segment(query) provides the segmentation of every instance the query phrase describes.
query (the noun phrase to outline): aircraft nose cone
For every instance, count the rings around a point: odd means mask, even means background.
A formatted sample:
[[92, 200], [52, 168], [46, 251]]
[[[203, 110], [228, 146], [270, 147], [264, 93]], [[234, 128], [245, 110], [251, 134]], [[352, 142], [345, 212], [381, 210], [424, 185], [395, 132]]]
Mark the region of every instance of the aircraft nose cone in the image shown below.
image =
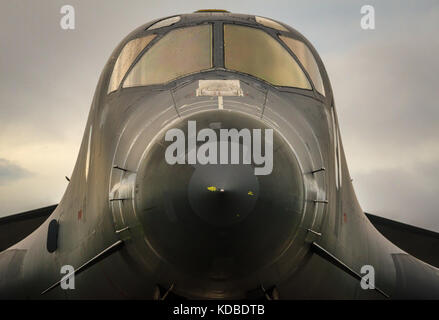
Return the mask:
[[[274, 130], [271, 148], [265, 141], [269, 127], [258, 118], [254, 118], [243, 114], [217, 111], [209, 111], [181, 119], [165, 132], [158, 134], [144, 155], [138, 170], [135, 185], [135, 198], [136, 214], [143, 228], [145, 241], [165, 264], [185, 274], [191, 274], [197, 277], [217, 280], [238, 278], [273, 262], [291, 243], [301, 221], [304, 204], [304, 189], [301, 169], [289, 144]], [[219, 138], [223, 129], [249, 130], [252, 144], [245, 144], [244, 139], [233, 142], [229, 138], [228, 153], [224, 158]], [[205, 129], [209, 129], [209, 135], [218, 137], [218, 143], [209, 139], [200, 139], [194, 144], [197, 158], [191, 150], [191, 132], [189, 123], [196, 123], [196, 137]], [[211, 151], [217, 163], [204, 163], [200, 153], [210, 155]], [[259, 153], [254, 129], [262, 129], [261, 149]], [[185, 138], [184, 149], [175, 148], [177, 136]], [[272, 161], [266, 158], [263, 164], [261, 156], [268, 152], [272, 148]], [[233, 150], [239, 150], [238, 163], [232, 163]], [[209, 144], [214, 144], [208, 153], [199, 150], [206, 150]], [[173, 139], [166, 139], [167, 132], [173, 133]], [[176, 155], [171, 162], [165, 155]]]

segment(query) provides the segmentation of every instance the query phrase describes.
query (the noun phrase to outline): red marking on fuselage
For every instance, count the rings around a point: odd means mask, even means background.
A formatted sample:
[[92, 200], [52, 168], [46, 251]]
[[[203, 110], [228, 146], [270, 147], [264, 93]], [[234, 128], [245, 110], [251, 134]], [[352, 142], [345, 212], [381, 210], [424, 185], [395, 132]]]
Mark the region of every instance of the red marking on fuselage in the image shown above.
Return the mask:
[[78, 220], [81, 220], [82, 218], [82, 210], [81, 208], [78, 212]]
[[347, 223], [347, 216], [345, 212], [343, 215], [344, 223]]

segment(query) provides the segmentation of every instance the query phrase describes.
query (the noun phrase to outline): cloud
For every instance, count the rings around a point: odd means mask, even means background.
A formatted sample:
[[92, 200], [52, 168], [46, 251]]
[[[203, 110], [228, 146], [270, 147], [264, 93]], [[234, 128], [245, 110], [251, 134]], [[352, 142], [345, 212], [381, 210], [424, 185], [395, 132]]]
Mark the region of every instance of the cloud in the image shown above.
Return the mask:
[[353, 181], [359, 200], [362, 204], [367, 204], [368, 208], [365, 211], [416, 226], [435, 231], [439, 231], [439, 215], [438, 211], [439, 205], [439, 186], [437, 182], [438, 177], [435, 173], [439, 171], [439, 162], [435, 161], [418, 166], [409, 167], [402, 170], [398, 168], [393, 169], [379, 170], [369, 173], [356, 175]]
[[439, 231], [439, 203], [438, 199], [439, 185], [439, 111], [439, 65], [436, 60], [439, 55], [439, 40], [436, 34], [439, 23], [439, 8], [437, 7], [428, 12], [410, 17], [410, 26], [402, 24], [403, 17], [387, 21], [370, 34], [369, 38], [345, 51], [328, 54], [325, 58], [334, 92], [345, 152], [358, 197], [364, 210], [393, 219]]
[[28, 177], [32, 175], [30, 172], [16, 164], [13, 163], [5, 159], [1, 158], [0, 159], [0, 185], [4, 185], [26, 177]]

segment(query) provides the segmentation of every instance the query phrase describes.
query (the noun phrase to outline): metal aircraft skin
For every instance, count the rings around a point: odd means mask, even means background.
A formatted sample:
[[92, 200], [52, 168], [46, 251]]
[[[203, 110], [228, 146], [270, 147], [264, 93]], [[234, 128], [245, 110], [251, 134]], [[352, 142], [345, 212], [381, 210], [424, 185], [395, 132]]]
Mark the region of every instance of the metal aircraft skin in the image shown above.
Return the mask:
[[[126, 37], [113, 52], [101, 74], [94, 96], [76, 164], [65, 193], [56, 209], [40, 227], [24, 239], [0, 253], [0, 299], [164, 299], [170, 296], [193, 299], [362, 299], [439, 298], [439, 270], [408, 254], [391, 243], [373, 227], [358, 203], [350, 177], [341, 141], [331, 86], [323, 64], [315, 49], [301, 34], [287, 25], [264, 18], [218, 11], [206, 11], [159, 19], [141, 26]], [[179, 128], [188, 135], [188, 121], [196, 121], [197, 129], [272, 129], [274, 152], [272, 173], [267, 175], [253, 175], [254, 164], [167, 164], [163, 157], [171, 141], [165, 141], [165, 132], [171, 128]], [[60, 283], [63, 265], [74, 266], [74, 289], [63, 289]], [[375, 288], [363, 289], [359, 279], [364, 275], [373, 275], [362, 266], [373, 266]], [[277, 59], [287, 59], [297, 75], [283, 75]], [[274, 54], [260, 65], [262, 51]], [[116, 62], [122, 53], [131, 59]], [[297, 86], [284, 85], [289, 81], [297, 81]], [[197, 72], [190, 68], [204, 64]], [[196, 59], [186, 54], [192, 51]], [[199, 39], [210, 39], [208, 44]]]

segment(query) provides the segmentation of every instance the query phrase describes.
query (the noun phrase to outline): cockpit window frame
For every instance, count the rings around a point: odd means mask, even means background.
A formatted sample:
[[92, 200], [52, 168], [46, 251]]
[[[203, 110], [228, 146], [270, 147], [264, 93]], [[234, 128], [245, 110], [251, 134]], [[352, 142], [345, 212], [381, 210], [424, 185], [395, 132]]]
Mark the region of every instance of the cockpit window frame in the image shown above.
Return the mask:
[[117, 60], [122, 53], [126, 45], [133, 40], [151, 35], [154, 35], [154, 37], [140, 52], [137, 56], [132, 62], [128, 69], [126, 71], [122, 78], [119, 82], [117, 89], [107, 93], [107, 97], [108, 96], [112, 95], [121, 90], [126, 77], [130, 72], [133, 67], [144, 54], [149, 49], [162, 38], [165, 33], [162, 34], [155, 32], [158, 29], [154, 29], [154, 32], [149, 32], [138, 37], [131, 39], [130, 39], [123, 45], [121, 49], [118, 53], [117, 58], [113, 61], [115, 61], [112, 66], [109, 78], [108, 77], [107, 89], [107, 91], [110, 85], [111, 77], [111, 76]]
[[[150, 34], [154, 34], [155, 38], [143, 49], [132, 63], [120, 83], [118, 89], [106, 94], [111, 95], [118, 92], [122, 89], [127, 90], [137, 87], [122, 88], [126, 78], [133, 68], [145, 53], [147, 51], [171, 31], [177, 29], [200, 25], [210, 24], [212, 29], [211, 39], [212, 41], [212, 65], [211, 69], [201, 71], [201, 73], [210, 72], [215, 70], [232, 72], [258, 80], [280, 91], [295, 93], [299, 93], [316, 99], [325, 103], [330, 96], [330, 90], [327, 89], [325, 73], [321, 70], [320, 71], [325, 91], [325, 96], [318, 92], [308, 72], [298, 58], [284, 42], [278, 36], [286, 36], [302, 42], [309, 47], [307, 41], [296, 35], [291, 31], [282, 31], [264, 26], [255, 22], [224, 20], [214, 20], [192, 21], [188, 23], [183, 16], [181, 20], [173, 25], [161, 28], [150, 30], [145, 29], [144, 33], [138, 35], [136, 38], [144, 37]], [[243, 73], [225, 68], [224, 31], [224, 24], [231, 24], [244, 26], [262, 30], [280, 44], [299, 66], [309, 82], [311, 89], [306, 89], [295, 87], [275, 85], [262, 79], [249, 74]], [[173, 79], [165, 83], [147, 85], [138, 87], [151, 87], [154, 90], [167, 90], [172, 83], [193, 75], [195, 74], [188, 74]], [[321, 63], [316, 55], [314, 50], [310, 48], [311, 52], [319, 67]], [[134, 38], [128, 40], [125, 44]]]
[[[239, 22], [235, 24], [245, 25], [262, 29], [269, 34], [279, 42], [288, 52], [296, 61], [302, 69], [309, 81], [312, 87], [312, 97], [326, 104], [329, 103], [332, 96], [332, 91], [330, 87], [327, 87], [327, 77], [326, 72], [324, 66], [322, 67], [322, 63], [318, 55], [308, 41], [301, 34], [297, 34], [292, 31], [287, 32], [274, 29], [261, 25], [257, 26], [245, 23]], [[280, 36], [289, 37], [295, 40], [303, 43], [310, 51], [319, 68], [319, 72], [322, 79], [325, 95], [322, 94], [317, 90], [311, 77], [307, 70], [300, 60], [296, 55], [280, 38]], [[296, 92], [299, 90], [303, 94], [309, 96], [310, 90], [303, 89], [291, 87], [273, 86], [280, 91], [289, 92]]]
[[[300, 64], [302, 68], [306, 73], [309, 80], [312, 84], [313, 88], [316, 92], [324, 97], [326, 96], [325, 89], [325, 85], [323, 75], [320, 69], [319, 65], [315, 56], [308, 45], [303, 40], [295, 38], [289, 35], [279, 34], [278, 38], [281, 43], [285, 45], [291, 55], [293, 55]], [[301, 58], [297, 52], [291, 48], [289, 43], [285, 40], [291, 40], [299, 45], [302, 45], [304, 50], [305, 50], [304, 55], [308, 55], [312, 59], [309, 63], [309, 66], [306, 66], [302, 60], [302, 58], [306, 61], [305, 56]], [[310, 71], [313, 67], [316, 69], [313, 77], [310, 72]], [[321, 89], [316, 87], [318, 86], [320, 81]], [[313, 78], [317, 77], [317, 79]]]
[[[141, 38], [151, 34], [155, 35], [154, 39], [148, 43], [148, 44], [138, 55], [133, 61], [120, 82], [118, 88], [108, 93], [107, 95], [111, 95], [123, 89], [126, 90], [126, 89], [142, 87], [148, 87], [159, 88], [167, 85], [168, 84], [185, 77], [191, 75], [191, 74], [180, 76], [169, 81], [165, 83], [147, 85], [143, 86], [123, 87], [124, 82], [131, 71], [136, 65], [146, 52], [169, 33], [173, 30], [202, 25], [211, 25], [211, 48], [212, 53], [211, 60], [212, 64], [210, 69], [203, 70], [200, 72], [210, 71], [215, 69], [215, 61], [214, 57], [215, 49], [215, 21], [205, 21], [187, 24], [181, 24], [181, 21], [176, 23], [178, 26], [173, 25], [161, 28], [150, 30], [146, 30], [147, 32], [135, 38], [128, 40], [122, 47], [118, 54], [120, 55], [125, 45], [132, 40], [137, 38]], [[107, 87], [110, 84], [108, 79]], [[114, 69], [114, 63], [112, 67]], [[118, 59], [116, 57], [115, 61]]]
[[[131, 67], [124, 78], [122, 84], [122, 88], [163, 85], [191, 74], [214, 69], [213, 52], [214, 52], [213, 43], [213, 27], [212, 23], [206, 23], [188, 26], [183, 26], [179, 28], [172, 28], [166, 33], [146, 51], [141, 54], [135, 63]], [[144, 63], [143, 59], [153, 58], [154, 59], [161, 58], [151, 51], [155, 49], [164, 51], [160, 51], [162, 54], [180, 48], [182, 48], [182, 53], [188, 54], [185, 58], [192, 58], [192, 67], [187, 70], [175, 68], [171, 70], [180, 70], [171, 72], [168, 74], [169, 78], [160, 82], [153, 83], [147, 81], [154, 81], [154, 78], [147, 80], [146, 79], [140, 80], [139, 84], [127, 84], [128, 79], [132, 74], [135, 68], [140, 67], [139, 63]], [[191, 48], [200, 49], [208, 44], [208, 49], [200, 51], [197, 58], [196, 51], [191, 55], [191, 49], [187, 50], [188, 46], [181, 45], [176, 47], [169, 44], [163, 48], [165, 44], [164, 39], [174, 33], [175, 37], [177, 33], [181, 33], [174, 40], [175, 42], [189, 40], [185, 37], [191, 37], [191, 32], [186, 30], [192, 28], [199, 28], [199, 33], [195, 33], [199, 36], [203, 34], [209, 37], [209, 42], [204, 41], [208, 39], [197, 38], [193, 38], [194, 44]], [[163, 63], [156, 63], [154, 67], [150, 70], [159, 71], [162, 75], [166, 75], [166, 66], [163, 70]], [[206, 60], [204, 65], [199, 63], [204, 60]], [[148, 73], [141, 75], [142, 76], [148, 76]], [[153, 54], [152, 57], [149, 53]], [[141, 83], [143, 81], [147, 82]]]
[[[125, 44], [120, 51], [117, 58], [114, 63], [112, 69], [108, 83], [107, 90], [107, 95], [119, 89], [127, 73], [130, 69], [132, 65], [142, 53], [149, 44], [154, 41], [156, 34], [149, 34], [145, 36], [132, 39]], [[121, 71], [123, 71], [122, 77], [118, 77], [118, 73]], [[128, 67], [124, 71], [124, 63]], [[136, 47], [141, 49], [137, 52]]]
[[294, 54], [291, 54], [291, 50], [281, 41], [278, 36], [281, 35], [288, 34], [286, 32], [260, 25], [249, 24], [240, 22], [237, 23], [233, 22], [224, 22], [222, 27], [223, 33], [222, 44], [223, 42], [223, 51], [222, 49], [223, 56], [223, 60], [225, 64], [224, 35], [224, 26], [228, 24], [230, 25], [234, 25], [253, 28], [264, 32], [276, 42], [280, 44], [288, 55], [292, 58], [301, 70], [308, 82], [311, 88], [310, 89], [292, 86], [284, 86], [275, 84], [270, 82], [251, 74], [238, 71], [237, 70], [227, 69], [224, 64], [224, 68], [229, 71], [235, 72], [239, 74], [246, 75], [254, 78], [278, 89], [284, 90], [287, 89], [300, 90], [304, 92], [314, 92], [316, 91], [313, 83], [309, 75], [306, 71], [304, 67], [299, 60]]

